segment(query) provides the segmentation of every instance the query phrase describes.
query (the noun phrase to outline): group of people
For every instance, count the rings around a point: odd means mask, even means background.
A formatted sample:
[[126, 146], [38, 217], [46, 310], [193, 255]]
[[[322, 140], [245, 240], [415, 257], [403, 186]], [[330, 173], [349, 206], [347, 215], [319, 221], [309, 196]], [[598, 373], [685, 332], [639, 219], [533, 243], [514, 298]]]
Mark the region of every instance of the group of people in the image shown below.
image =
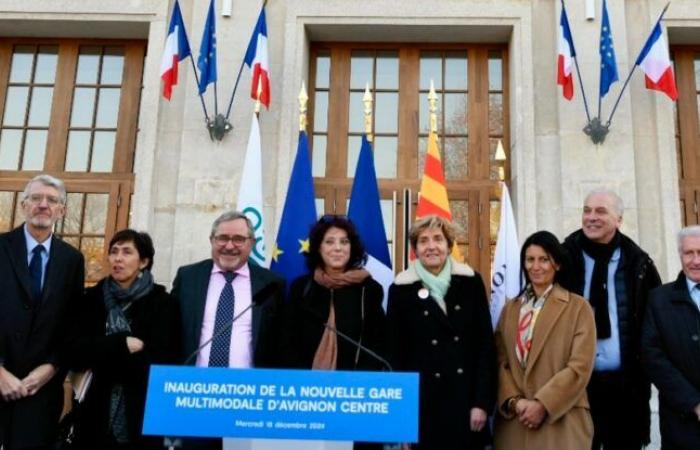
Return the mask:
[[[109, 275], [94, 286], [83, 289], [84, 261], [79, 251], [53, 236], [53, 226], [65, 214], [66, 192], [61, 180], [42, 174], [28, 182], [21, 203], [26, 223], [0, 237], [0, 446], [4, 450], [53, 449], [64, 404], [63, 384], [67, 371], [91, 371], [92, 383], [75, 413], [76, 449], [162, 449], [162, 440], [141, 435], [148, 372], [150, 364], [189, 364], [235, 368], [270, 367], [324, 370], [394, 370], [420, 373], [419, 441], [413, 448], [425, 450], [483, 449], [491, 445], [497, 450], [597, 449], [614, 450], [640, 449], [650, 442], [650, 381], [660, 390], [661, 431], [664, 449], [700, 449], [700, 226], [681, 229], [678, 244], [683, 269], [676, 282], [663, 285], [651, 258], [620, 230], [624, 204], [613, 191], [594, 190], [585, 198], [581, 227], [562, 242], [545, 230], [527, 237], [520, 252], [523, 291], [505, 304], [496, 329], [492, 329], [487, 294], [481, 275], [450, 257], [457, 233], [453, 224], [437, 216], [423, 217], [412, 226], [408, 239], [417, 259], [394, 279], [385, 314], [383, 289], [364, 267], [367, 256], [353, 223], [344, 216], [325, 215], [311, 228], [307, 255], [308, 275], [289, 281], [248, 261], [255, 239], [251, 222], [239, 211], [224, 212], [213, 223], [210, 234], [211, 258], [179, 268], [170, 293], [150, 275], [156, 251], [148, 234], [128, 229], [115, 233], [108, 246]], [[214, 450], [223, 446], [218, 439], [187, 439], [184, 448]], [[355, 449], [382, 448], [372, 443], [355, 443]]]

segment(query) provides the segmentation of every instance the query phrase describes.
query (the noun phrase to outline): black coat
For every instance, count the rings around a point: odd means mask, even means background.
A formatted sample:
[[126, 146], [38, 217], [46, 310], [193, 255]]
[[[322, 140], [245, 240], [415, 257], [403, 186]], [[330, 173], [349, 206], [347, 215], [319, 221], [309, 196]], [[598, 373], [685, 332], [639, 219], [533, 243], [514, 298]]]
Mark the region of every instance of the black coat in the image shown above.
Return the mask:
[[419, 298], [419, 292], [423, 286], [412, 268], [398, 275], [389, 292], [388, 307], [388, 353], [395, 369], [402, 371], [415, 371], [420, 373], [420, 405], [419, 448], [433, 450], [481, 449], [490, 437], [486, 428], [480, 433], [470, 432], [470, 410], [476, 406], [491, 414], [494, 408], [496, 395], [496, 353], [487, 297], [481, 276], [470, 268], [453, 262], [451, 284], [445, 296], [447, 315], [432, 298]]
[[[178, 364], [181, 351], [179, 343], [179, 326], [180, 320], [178, 304], [166, 291], [164, 287], [156, 284], [149, 294], [133, 303], [125, 313], [130, 322], [131, 332], [106, 335], [106, 324], [107, 312], [105, 308], [103, 293], [104, 280], [86, 291], [78, 322], [82, 333], [71, 345], [70, 360], [72, 370], [92, 369], [93, 378], [84, 400], [77, 408], [76, 429], [78, 449], [90, 450], [105, 447], [105, 440], [108, 433], [110, 399], [113, 385], [119, 384], [123, 386], [125, 404], [130, 436], [134, 436], [134, 443], [140, 448], [162, 449], [162, 439], [146, 438], [141, 436], [148, 378], [151, 364]], [[133, 336], [145, 342], [143, 350], [133, 354], [129, 352], [126, 342], [126, 336]]]
[[[292, 283], [286, 305], [284, 347], [285, 365], [289, 367], [310, 369], [320, 341], [325, 329], [324, 325], [329, 315], [331, 290], [313, 281], [309, 274], [298, 278]], [[362, 283], [333, 290], [336, 329], [381, 356], [384, 352], [385, 316], [382, 306], [383, 292], [380, 284], [368, 276]], [[380, 370], [384, 368], [381, 362], [338, 336], [337, 370]]]
[[53, 237], [40, 302], [32, 298], [25, 237], [23, 225], [10, 232], [0, 235], [0, 319], [0, 363], [15, 376], [21, 379], [38, 366], [45, 363], [52, 363], [59, 369], [52, 379], [34, 395], [17, 401], [5, 402], [0, 397], [0, 443], [4, 443], [6, 448], [47, 445], [56, 439], [57, 424], [63, 405], [63, 382], [66, 372], [63, 366], [62, 356], [70, 328], [74, 324], [72, 315], [83, 292], [84, 272], [84, 259], [81, 253], [55, 236]]
[[[623, 272], [627, 297], [625, 323], [619, 323], [622, 371], [625, 382], [625, 391], [620, 393], [619, 402], [627, 403], [630, 416], [626, 419], [635, 424], [637, 436], [629, 436], [629, 442], [639, 446], [650, 443], [650, 426], [651, 415], [649, 403], [651, 394], [651, 384], [642, 366], [639, 352], [644, 315], [650, 290], [661, 285], [661, 280], [657, 270], [649, 255], [645, 252], [627, 236], [621, 233], [621, 258], [618, 270]], [[583, 251], [578, 241], [583, 234], [582, 230], [578, 230], [567, 237], [563, 245], [568, 251], [573, 263], [571, 273], [571, 285], [569, 289], [573, 292], [583, 296], [585, 267]]]
[[[253, 367], [277, 367], [280, 363], [280, 340], [282, 324], [282, 308], [285, 289], [284, 280], [269, 270], [249, 263], [252, 300], [254, 304], [252, 308], [252, 331]], [[178, 269], [173, 285], [172, 294], [179, 302], [182, 320], [181, 326], [182, 360], [191, 356], [199, 347], [207, 294], [213, 263], [210, 258]], [[193, 357], [189, 363], [194, 365], [197, 357]]]
[[643, 362], [652, 381], [659, 390], [659, 407], [662, 448], [667, 449], [700, 450], [700, 423], [694, 411], [695, 407], [700, 404], [700, 314], [688, 291], [685, 274], [681, 273], [675, 282], [666, 284], [652, 291], [649, 299], [642, 340], [642, 354]]

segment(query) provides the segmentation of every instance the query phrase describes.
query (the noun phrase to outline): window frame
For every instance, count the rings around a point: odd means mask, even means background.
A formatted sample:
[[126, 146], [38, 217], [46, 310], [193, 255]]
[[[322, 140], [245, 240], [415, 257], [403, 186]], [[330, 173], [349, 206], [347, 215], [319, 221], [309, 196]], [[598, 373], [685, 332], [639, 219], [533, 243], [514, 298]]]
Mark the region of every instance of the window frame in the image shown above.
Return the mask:
[[[501, 139], [508, 159], [510, 144], [509, 88], [508, 48], [506, 44], [455, 44], [312, 42], [310, 46], [309, 75], [309, 101], [308, 115], [310, 152], [313, 161], [314, 125], [317, 57], [326, 55], [331, 59], [328, 90], [328, 118], [326, 135], [326, 176], [314, 178], [316, 196], [323, 199], [326, 212], [345, 213], [353, 179], [347, 176], [350, 81], [350, 65], [353, 51], [397, 51], [399, 63], [397, 165], [395, 179], [378, 178], [381, 199], [389, 199], [398, 193], [394, 213], [395, 220], [394, 265], [395, 272], [403, 269], [407, 248], [407, 231], [400, 222], [406, 209], [401, 194], [405, 188], [411, 191], [411, 213], [414, 218], [422, 173], [418, 173], [419, 163], [419, 139], [421, 135], [419, 120], [420, 109], [429, 107], [420, 103], [420, 57], [422, 51], [466, 51], [468, 60], [467, 110], [468, 114], [468, 178], [459, 180], [447, 179], [446, 184], [449, 200], [468, 200], [468, 242], [470, 249], [467, 262], [481, 272], [490, 274], [492, 255], [495, 237], [490, 231], [491, 201], [500, 201], [500, 181], [491, 179], [489, 112], [489, 57], [492, 51], [499, 51], [502, 57], [502, 86], [503, 130]], [[505, 180], [510, 178], [510, 164], [504, 164]], [[441, 104], [439, 114], [444, 114]]]
[[[0, 170], [0, 191], [22, 191], [28, 181], [38, 174], [47, 173], [64, 181], [68, 192], [108, 194], [108, 209], [105, 223], [104, 252], [106, 256], [108, 242], [116, 231], [128, 226], [130, 205], [135, 180], [133, 170], [142, 87], [142, 81], [147, 44], [146, 40], [102, 39], [26, 38], [2, 38], [0, 42], [0, 118], [4, 118], [4, 113], [14, 46], [58, 46], [57, 62], [43, 170]], [[74, 90], [76, 86], [76, 73], [80, 48], [89, 46], [124, 47], [124, 61], [116, 129], [114, 153], [111, 172], [89, 172], [65, 171], [65, 166]], [[98, 280], [92, 278], [85, 281], [91, 283]], [[14, 210], [9, 213], [12, 219]]]

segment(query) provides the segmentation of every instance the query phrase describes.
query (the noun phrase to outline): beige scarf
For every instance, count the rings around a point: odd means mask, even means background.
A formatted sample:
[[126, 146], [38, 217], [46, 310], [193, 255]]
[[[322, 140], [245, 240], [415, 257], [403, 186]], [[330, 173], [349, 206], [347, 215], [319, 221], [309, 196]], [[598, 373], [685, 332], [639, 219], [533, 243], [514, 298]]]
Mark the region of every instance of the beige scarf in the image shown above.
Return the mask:
[[[366, 278], [370, 276], [369, 272], [364, 269], [352, 269], [340, 274], [329, 274], [319, 267], [314, 271], [314, 280], [321, 285], [330, 289], [330, 308], [327, 323], [331, 328], [336, 328], [334, 302], [334, 290], [346, 286], [362, 283]], [[336, 334], [326, 327], [322, 336], [313, 360], [312, 369], [321, 370], [335, 370], [337, 365], [337, 355], [338, 347]]]

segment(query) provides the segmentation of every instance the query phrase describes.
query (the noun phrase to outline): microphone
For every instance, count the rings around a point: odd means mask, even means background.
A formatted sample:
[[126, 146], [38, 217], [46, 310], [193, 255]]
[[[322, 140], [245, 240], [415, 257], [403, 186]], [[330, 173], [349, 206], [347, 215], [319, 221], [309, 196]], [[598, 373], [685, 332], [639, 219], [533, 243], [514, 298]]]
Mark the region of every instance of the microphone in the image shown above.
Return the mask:
[[339, 330], [324, 320], [314, 311], [306, 305], [300, 304], [301, 308], [318, 320], [327, 329], [336, 335], [357, 348], [369, 355], [384, 366], [390, 372], [394, 372], [393, 368], [388, 361], [375, 352]]
[[[261, 306], [266, 303], [277, 288], [275, 282], [266, 286], [253, 296], [251, 303], [238, 314], [233, 317], [229, 322], [215, 333], [213, 333], [212, 337], [201, 345], [184, 360], [183, 365], [189, 365], [192, 361], [206, 346], [210, 345], [213, 340], [219, 337], [234, 325], [234, 323], [254, 306]], [[163, 446], [171, 450], [182, 448], [183, 444], [182, 438], [176, 437], [164, 437]]]
[[232, 318], [226, 325], [222, 327], [215, 333], [213, 333], [212, 337], [203, 343], [184, 360], [183, 365], [189, 365], [193, 360], [206, 347], [211, 344], [214, 340], [222, 335], [230, 329], [237, 320], [255, 306], [261, 306], [269, 299], [271, 294], [277, 289], [274, 283], [266, 285], [263, 289], [253, 296], [251, 303], [239, 313]]

